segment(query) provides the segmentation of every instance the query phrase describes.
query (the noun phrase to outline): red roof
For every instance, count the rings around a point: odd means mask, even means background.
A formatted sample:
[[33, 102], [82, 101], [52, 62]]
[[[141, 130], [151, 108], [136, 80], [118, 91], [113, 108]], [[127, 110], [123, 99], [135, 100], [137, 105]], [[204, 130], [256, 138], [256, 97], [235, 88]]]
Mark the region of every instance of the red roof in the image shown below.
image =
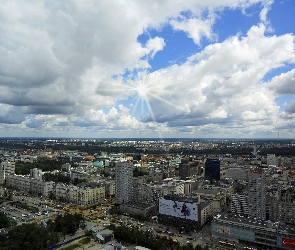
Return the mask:
[[261, 174], [265, 171], [264, 170], [260, 169], [250, 169], [250, 171], [248, 172]]

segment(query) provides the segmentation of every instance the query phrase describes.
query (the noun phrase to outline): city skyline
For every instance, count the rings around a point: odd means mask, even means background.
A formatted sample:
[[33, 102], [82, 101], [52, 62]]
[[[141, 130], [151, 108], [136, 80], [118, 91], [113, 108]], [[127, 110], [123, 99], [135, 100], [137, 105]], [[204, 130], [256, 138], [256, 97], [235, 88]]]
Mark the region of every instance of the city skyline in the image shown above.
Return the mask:
[[76, 1], [61, 2], [57, 1], [4, 1], [0, 7], [1, 24], [0, 53], [0, 137], [135, 138], [295, 138], [295, 59], [294, 40], [295, 28], [294, 3], [289, 0], [223, 0], [207, 1], [199, 0], [180, 2], [176, 0], [160, 2], [155, 0], [143, 1]]

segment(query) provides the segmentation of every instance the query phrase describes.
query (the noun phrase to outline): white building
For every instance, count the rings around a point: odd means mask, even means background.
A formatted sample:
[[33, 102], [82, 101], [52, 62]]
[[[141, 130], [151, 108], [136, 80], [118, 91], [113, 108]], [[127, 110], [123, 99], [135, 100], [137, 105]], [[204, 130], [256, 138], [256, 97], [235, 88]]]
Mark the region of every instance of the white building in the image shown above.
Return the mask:
[[30, 176], [17, 175], [13, 174], [13, 175], [10, 174], [6, 176], [6, 183], [8, 187], [15, 188], [22, 192], [27, 193], [38, 196], [47, 197], [53, 196], [55, 199], [79, 205], [88, 205], [97, 203], [105, 199], [105, 184], [94, 186], [96, 187], [80, 187], [68, 185], [61, 183], [55, 183], [51, 181], [47, 182], [42, 180], [43, 172], [39, 169], [31, 169]]
[[116, 193], [115, 202], [118, 204], [125, 203], [133, 200], [133, 171], [134, 167], [132, 162], [128, 160], [129, 161], [120, 162], [116, 162], [115, 173], [116, 189]]
[[30, 178], [37, 180], [40, 180], [38, 181], [42, 180], [43, 174], [42, 170], [35, 168], [34, 169], [30, 169]]
[[4, 161], [6, 162], [1, 162], [0, 165], [0, 185], [3, 185], [5, 182], [6, 176], [9, 175], [14, 175], [15, 173], [15, 162], [11, 161]]
[[30, 178], [29, 176], [17, 175], [13, 174], [15, 175], [7, 175], [6, 178], [6, 185], [13, 188], [17, 189], [22, 192], [26, 193], [30, 193], [34, 195], [46, 197], [48, 197], [51, 191], [52, 191], [53, 185], [54, 182], [48, 182], [42, 181], [42, 179], [37, 180], [39, 179]]
[[267, 165], [277, 165], [277, 162], [275, 154], [267, 154]]
[[98, 203], [103, 200], [105, 199], [105, 185], [103, 185], [95, 187], [86, 187], [88, 186], [81, 187], [63, 184], [64, 183], [55, 183], [53, 189], [52, 193], [56, 200], [72, 203], [79, 205], [85, 206]]
[[251, 169], [249, 170], [248, 191], [248, 202], [249, 214], [251, 217], [263, 220], [267, 219], [266, 218], [266, 174], [263, 169], [256, 168], [258, 169]]

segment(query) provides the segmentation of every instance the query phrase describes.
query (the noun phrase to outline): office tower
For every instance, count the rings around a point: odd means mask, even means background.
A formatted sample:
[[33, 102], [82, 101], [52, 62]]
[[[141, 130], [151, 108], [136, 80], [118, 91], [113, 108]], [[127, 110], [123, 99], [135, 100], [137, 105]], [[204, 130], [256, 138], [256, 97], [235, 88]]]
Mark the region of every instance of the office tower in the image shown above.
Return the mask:
[[220, 160], [218, 159], [212, 159], [208, 158], [205, 163], [205, 175], [204, 179], [207, 180], [209, 180], [212, 185], [213, 180], [214, 181], [219, 181], [220, 179]]
[[251, 169], [249, 170], [248, 191], [248, 203], [249, 215], [258, 219], [265, 220], [266, 218], [266, 175], [263, 169], [257, 168], [255, 169]]
[[130, 161], [125, 161], [123, 162], [116, 162], [115, 173], [116, 189], [116, 193], [115, 202], [118, 204], [126, 203], [127, 202], [132, 201], [133, 197], [133, 163]]

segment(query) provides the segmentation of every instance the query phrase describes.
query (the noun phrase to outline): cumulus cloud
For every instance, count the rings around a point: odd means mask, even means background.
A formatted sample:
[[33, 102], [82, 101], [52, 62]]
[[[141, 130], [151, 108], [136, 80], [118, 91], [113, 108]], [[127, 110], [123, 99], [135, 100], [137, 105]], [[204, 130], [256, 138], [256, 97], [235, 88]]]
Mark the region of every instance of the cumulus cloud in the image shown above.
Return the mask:
[[[26, 133], [82, 135], [90, 135], [96, 132], [100, 135], [133, 135], [152, 136], [154, 132], [171, 137], [178, 133], [188, 135], [207, 133], [213, 129], [218, 129], [224, 133], [231, 133], [224, 126], [246, 128], [248, 124], [256, 128], [267, 129], [278, 116], [279, 108], [274, 99], [280, 95], [294, 93], [294, 70], [273, 78], [270, 82], [262, 82], [263, 77], [271, 70], [282, 66], [286, 63], [294, 63], [294, 36], [291, 34], [266, 36], [266, 32], [270, 26], [267, 16], [272, 4], [270, 0], [196, 0], [183, 3], [177, 0], [125, 1], [98, 2], [93, 0], [64, 2], [58, 1], [34, 1], [24, 2], [5, 0], [0, 7], [0, 122], [2, 127], [12, 123], [11, 131], [25, 131]], [[172, 65], [154, 72], [149, 72], [159, 51], [165, 51], [167, 42], [160, 32], [143, 43], [138, 42], [138, 37], [148, 30], [160, 31], [166, 25], [170, 26], [176, 31], [182, 31], [200, 48], [204, 40], [215, 42], [216, 36], [211, 30], [217, 21], [217, 12], [221, 14], [224, 8], [245, 10], [250, 7], [261, 3], [260, 24], [253, 25], [245, 36], [237, 35], [207, 46], [191, 55], [184, 63]], [[136, 108], [140, 102], [147, 103], [146, 114], [140, 118], [130, 107]], [[285, 115], [279, 116], [283, 124], [287, 116], [294, 112], [294, 101], [285, 107]], [[132, 105], [129, 99], [136, 99]], [[108, 134], [111, 130], [119, 133]]]
[[[213, 44], [208, 46], [201, 52], [190, 57], [188, 61], [182, 65], [176, 65], [159, 72], [157, 82], [164, 83], [163, 85], [169, 94], [169, 100], [166, 95], [161, 95], [163, 99], [171, 101], [171, 105], [163, 101], [159, 98], [150, 102], [153, 112], [154, 117], [150, 116], [143, 121], [151, 121], [154, 119], [158, 122], [167, 122], [168, 126], [202, 126], [205, 124], [226, 124], [231, 127], [237, 124], [250, 124], [257, 127], [260, 123], [272, 127], [277, 117], [279, 111], [279, 107], [275, 101], [276, 96], [273, 91], [273, 86], [277, 86], [278, 90], [282, 88], [277, 84], [262, 83], [261, 81], [266, 73], [273, 69], [281, 66], [286, 62], [294, 60], [294, 45], [292, 35], [274, 36], [268, 36], [264, 35], [265, 29], [265, 25], [261, 24], [251, 28], [245, 37], [232, 37], [221, 43]], [[177, 74], [181, 78], [179, 81], [172, 81], [168, 85], [169, 75], [173, 79], [177, 79]], [[283, 86], [294, 87], [294, 85], [274, 79], [273, 81], [280, 81]], [[292, 72], [288, 72], [288, 79], [291, 79]], [[187, 72], [184, 74], [180, 76], [180, 72]], [[292, 110], [290, 105], [288, 112]]]
[[170, 23], [175, 30], [181, 30], [187, 33], [188, 37], [192, 38], [195, 44], [200, 45], [201, 39], [202, 37], [210, 39], [213, 35], [211, 29], [213, 24], [211, 20], [202, 20], [194, 18], [194, 19], [183, 20], [179, 21], [175, 20], [170, 21]]
[[278, 94], [280, 95], [287, 94], [291, 94], [295, 95], [295, 69], [293, 69], [289, 71], [290, 72], [280, 74], [279, 76], [275, 76], [271, 81], [270, 83], [270, 87]]

